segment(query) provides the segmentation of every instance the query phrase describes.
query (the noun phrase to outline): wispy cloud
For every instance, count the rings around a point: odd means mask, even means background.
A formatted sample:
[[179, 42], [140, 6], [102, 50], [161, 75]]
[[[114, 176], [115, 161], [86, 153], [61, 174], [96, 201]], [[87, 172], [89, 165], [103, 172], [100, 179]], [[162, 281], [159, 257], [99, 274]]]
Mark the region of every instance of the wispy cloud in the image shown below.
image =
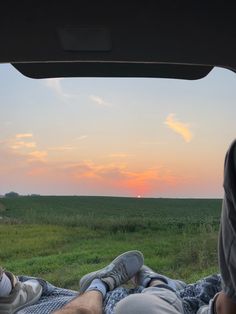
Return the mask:
[[162, 189], [162, 185], [169, 186], [174, 186], [179, 182], [179, 178], [167, 169], [163, 167], [159, 167], [146, 169], [137, 171], [130, 169], [126, 163], [118, 163], [98, 164], [91, 161], [83, 161], [79, 163], [71, 163], [63, 165], [64, 173], [74, 178], [75, 182], [92, 182], [96, 184], [102, 185], [134, 192], [142, 192], [142, 194], [152, 190], [154, 188]]
[[52, 78], [44, 80], [45, 83], [47, 87], [51, 89], [53, 91], [58, 95], [60, 96], [64, 96], [65, 94], [62, 88], [61, 82], [62, 80], [62, 78]]
[[15, 138], [19, 139], [26, 138], [32, 138], [33, 136], [33, 134], [31, 133], [19, 133], [15, 135]]
[[37, 143], [33, 140], [35, 136], [31, 133], [19, 133], [14, 136], [14, 137], [7, 139], [3, 143], [9, 154], [14, 154], [12, 155], [17, 156], [23, 159], [27, 162], [39, 161], [40, 162], [45, 162], [48, 155], [47, 151], [39, 149]]
[[64, 145], [66, 146], [61, 146], [53, 147], [49, 148], [49, 150], [54, 151], [69, 151], [74, 149], [77, 147], [72, 146]]
[[80, 141], [85, 139], [88, 138], [88, 135], [82, 135], [74, 139], [76, 141]]
[[44, 84], [56, 94], [61, 100], [66, 101], [72, 99], [78, 99], [79, 95], [80, 94], [71, 93], [66, 91], [63, 86], [62, 83], [64, 79], [62, 78], [49, 78], [51, 79], [46, 79], [44, 80]]
[[29, 153], [28, 156], [28, 160], [29, 162], [38, 161], [45, 162], [47, 159], [48, 154], [47, 151], [33, 151]]
[[98, 105], [103, 107], [110, 106], [111, 104], [105, 101], [102, 97], [94, 95], [90, 95], [89, 98], [91, 100]]
[[[183, 180], [170, 170], [163, 166], [148, 168], [150, 167], [140, 169], [134, 168], [132, 164], [128, 164], [125, 158], [126, 154], [121, 151], [110, 155], [115, 158], [108, 161], [108, 162], [103, 159], [99, 161], [85, 160], [79, 160], [75, 162], [53, 157], [53, 154], [50, 149], [45, 150], [40, 147], [17, 150], [12, 149], [4, 143], [0, 148], [0, 161], [3, 160], [0, 164], [1, 175], [4, 174], [6, 178], [14, 179], [16, 175], [25, 182], [28, 182], [29, 189], [31, 189], [30, 182], [37, 182], [41, 185], [41, 189], [49, 193], [46, 188], [55, 187], [62, 187], [61, 194], [66, 188], [69, 193], [88, 193], [105, 193], [127, 195], [149, 195], [152, 193], [160, 193], [164, 190], [176, 186]], [[70, 150], [70, 146], [53, 147], [52, 149]]]
[[29, 148], [34, 148], [36, 147], [36, 143], [34, 142], [17, 141], [16, 141], [14, 141], [16, 142], [9, 146], [13, 149]]
[[189, 143], [192, 140], [193, 136], [192, 132], [191, 132], [189, 123], [185, 123], [178, 121], [174, 113], [172, 113], [168, 115], [164, 123], [172, 130], [182, 136], [185, 142]]
[[36, 148], [36, 143], [37, 142], [33, 141], [33, 134], [31, 133], [17, 133], [13, 138], [7, 139], [5, 141], [6, 146], [13, 150], [28, 149]]

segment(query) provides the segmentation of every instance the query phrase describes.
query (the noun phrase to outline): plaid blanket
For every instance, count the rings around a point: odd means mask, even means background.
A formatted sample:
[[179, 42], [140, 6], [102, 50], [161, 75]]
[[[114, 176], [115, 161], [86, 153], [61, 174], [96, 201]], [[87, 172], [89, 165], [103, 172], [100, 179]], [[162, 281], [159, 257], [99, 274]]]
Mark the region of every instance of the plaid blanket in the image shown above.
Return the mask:
[[[182, 299], [184, 310], [184, 314], [191, 314], [196, 313], [201, 306], [208, 304], [215, 294], [221, 290], [221, 279], [220, 275], [212, 275], [196, 282], [196, 283], [186, 285], [180, 290], [176, 291], [177, 296]], [[78, 296], [78, 292], [72, 290], [56, 287], [40, 278], [33, 278], [39, 281], [43, 288], [42, 295], [38, 302], [19, 311], [18, 314], [49, 314], [56, 310], [61, 308], [75, 297]], [[106, 314], [113, 314], [115, 305], [122, 299], [132, 293], [141, 293], [144, 287], [140, 287], [133, 289], [129, 289], [122, 287], [120, 287], [110, 292], [108, 292], [104, 300], [103, 311]], [[23, 282], [33, 277], [19, 276], [19, 280]]]

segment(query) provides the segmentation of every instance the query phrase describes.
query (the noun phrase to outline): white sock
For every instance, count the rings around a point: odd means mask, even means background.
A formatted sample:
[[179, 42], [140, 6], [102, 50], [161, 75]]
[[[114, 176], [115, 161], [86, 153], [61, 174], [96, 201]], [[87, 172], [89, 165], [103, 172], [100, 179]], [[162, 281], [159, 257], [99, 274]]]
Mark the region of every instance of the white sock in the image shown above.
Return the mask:
[[12, 289], [12, 285], [10, 280], [6, 274], [4, 272], [0, 281], [0, 297], [5, 297], [9, 295]]
[[88, 287], [86, 291], [89, 291], [96, 290], [102, 293], [103, 297], [104, 298], [107, 292], [107, 286], [104, 282], [99, 279], [94, 279], [91, 283], [89, 287]]

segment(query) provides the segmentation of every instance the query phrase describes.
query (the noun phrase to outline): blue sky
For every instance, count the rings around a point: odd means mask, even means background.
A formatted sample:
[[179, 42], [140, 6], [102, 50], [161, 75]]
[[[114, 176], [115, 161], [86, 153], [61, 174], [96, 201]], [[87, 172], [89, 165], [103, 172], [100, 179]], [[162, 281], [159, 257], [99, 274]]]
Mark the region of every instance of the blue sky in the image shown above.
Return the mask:
[[222, 176], [224, 155], [229, 144], [235, 138], [236, 130], [235, 122], [236, 108], [235, 73], [222, 69], [215, 69], [206, 78], [195, 81], [160, 79], [129, 79], [75, 78], [36, 80], [24, 77], [9, 65], [0, 65], [0, 140], [1, 144], [0, 194], [13, 190], [23, 194], [33, 193], [48, 194], [109, 195], [155, 197], [222, 197]]

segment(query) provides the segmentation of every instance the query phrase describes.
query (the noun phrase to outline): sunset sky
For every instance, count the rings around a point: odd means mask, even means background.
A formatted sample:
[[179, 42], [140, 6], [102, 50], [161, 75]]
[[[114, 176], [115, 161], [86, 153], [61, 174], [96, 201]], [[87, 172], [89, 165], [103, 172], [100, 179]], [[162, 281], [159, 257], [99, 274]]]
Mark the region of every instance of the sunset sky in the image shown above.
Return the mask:
[[9, 65], [0, 65], [0, 195], [13, 190], [21, 194], [68, 195], [101, 195], [155, 197], [223, 197], [222, 180], [224, 155], [230, 143], [236, 136], [236, 74], [227, 70], [215, 69], [206, 78], [195, 81], [160, 79], [92, 79], [86, 78], [34, 80], [24, 77]]

